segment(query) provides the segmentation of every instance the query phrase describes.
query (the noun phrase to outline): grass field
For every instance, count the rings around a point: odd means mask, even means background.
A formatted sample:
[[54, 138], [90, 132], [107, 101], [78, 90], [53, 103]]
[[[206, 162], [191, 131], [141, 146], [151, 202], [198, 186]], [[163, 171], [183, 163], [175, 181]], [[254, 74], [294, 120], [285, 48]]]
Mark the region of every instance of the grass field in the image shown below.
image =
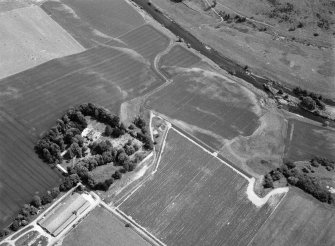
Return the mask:
[[124, 222], [119, 220], [117, 217], [103, 207], [97, 207], [89, 214], [87, 218], [68, 234], [63, 241], [62, 246], [75, 246], [79, 245], [84, 246], [89, 246], [93, 245], [98, 246], [103, 246], [107, 245], [112, 246], [147, 246], [151, 245], [138, 235], [133, 229], [129, 227], [125, 227]]
[[136, 51], [149, 60], [153, 60], [156, 55], [161, 51], [162, 51], [167, 47], [169, 43], [169, 39], [166, 35], [159, 31], [151, 25], [144, 25], [118, 38], [128, 44], [128, 46]]
[[113, 37], [117, 37], [145, 23], [141, 15], [123, 0], [118, 1], [100, 0], [96, 1], [90, 0], [77, 1], [79, 0], [65, 0], [63, 1], [47, 1], [42, 4], [42, 8], [57, 22], [85, 47], [90, 48], [96, 45], [96, 42], [104, 43], [108, 41], [113, 42], [114, 45], [123, 46], [122, 42], [118, 42], [117, 39], [113, 39]]
[[326, 129], [326, 128], [301, 121], [290, 118], [287, 132], [286, 143], [286, 148], [285, 152], [287, 158], [293, 161], [309, 160], [316, 156], [328, 158], [335, 161], [335, 151], [334, 153], [335, 145], [335, 131], [330, 129]]
[[228, 81], [219, 75], [208, 71], [197, 69], [179, 69], [178, 75], [174, 77], [173, 83], [149, 97], [146, 103], [149, 107], [167, 116], [176, 124], [205, 142], [212, 147], [220, 149], [224, 143], [226, 139], [231, 139], [239, 135], [246, 136], [252, 134], [258, 125], [258, 108], [256, 99], [252, 93], [245, 88], [233, 82]]
[[273, 210], [277, 202], [273, 200], [259, 209], [247, 199], [245, 192], [248, 181], [237, 173], [215, 158], [205, 152], [175, 131], [170, 129], [160, 164], [157, 172], [130, 197], [118, 207], [162, 241], [168, 245], [246, 245], [252, 238]]
[[201, 58], [185, 48], [179, 45], [175, 45], [166, 55], [162, 56], [159, 62], [160, 69], [164, 70], [164, 71], [168, 76], [168, 73], [166, 69], [166, 67], [181, 67], [188, 68], [202, 60], [201, 59]]
[[1, 59], [0, 66], [0, 78], [2, 78], [22, 71], [57, 57], [60, 57], [83, 51], [83, 48], [63, 29], [46, 14], [43, 10], [36, 6], [30, 6], [28, 7], [15, 9], [11, 11], [0, 13], [0, 37], [0, 55]]
[[115, 113], [119, 112], [119, 105], [124, 101], [142, 95], [159, 86], [162, 82], [153, 72], [141, 56], [133, 55], [129, 50], [125, 52], [107, 47], [97, 47], [78, 54], [50, 61], [34, 68], [1, 80], [0, 87], [1, 118], [2, 123], [0, 140], [1, 163], [0, 168], [1, 196], [7, 198], [1, 200], [1, 215], [2, 223], [6, 223], [19, 207], [30, 200], [34, 192], [43, 191], [57, 184], [59, 177], [46, 164], [42, 164], [33, 150], [34, 143], [40, 134], [54, 124], [55, 121], [68, 107], [86, 102], [93, 102], [106, 107]]
[[322, 204], [310, 196], [298, 190], [292, 189], [270, 218], [264, 225], [252, 242], [250, 246], [262, 245], [283, 246], [293, 245], [296, 246], [312, 246], [316, 245], [329, 246], [335, 245], [335, 236], [334, 232], [335, 228], [335, 219], [334, 208], [327, 207], [327, 205]]

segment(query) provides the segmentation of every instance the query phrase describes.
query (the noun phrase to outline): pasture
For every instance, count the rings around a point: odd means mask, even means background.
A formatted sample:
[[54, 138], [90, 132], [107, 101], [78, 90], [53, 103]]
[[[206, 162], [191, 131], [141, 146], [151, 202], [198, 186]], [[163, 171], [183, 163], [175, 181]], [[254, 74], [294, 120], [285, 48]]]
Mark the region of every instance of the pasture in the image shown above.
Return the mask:
[[91, 48], [98, 43], [104, 43], [108, 41], [113, 42], [113, 45], [120, 46], [125, 46], [120, 42], [113, 38], [117, 37], [145, 23], [144, 20], [140, 14], [131, 6], [123, 0], [118, 1], [102, 0], [97, 1], [89, 0], [65, 0], [63, 1], [46, 1], [41, 6], [48, 14], [66, 30], [86, 48]]
[[187, 68], [192, 66], [201, 61], [201, 58], [187, 49], [180, 45], [174, 45], [172, 48], [166, 55], [162, 56], [159, 62], [159, 66], [161, 70], [163, 70], [166, 74], [166, 75], [170, 77], [168, 71], [166, 70], [170, 67], [182, 67]]
[[287, 132], [286, 143], [286, 158], [294, 161], [309, 160], [316, 156], [332, 159], [330, 160], [335, 160], [335, 151], [334, 153], [335, 145], [335, 130], [329, 129], [319, 126], [314, 125], [309, 123], [294, 119], [289, 119], [289, 123]]
[[312, 246], [316, 245], [329, 246], [335, 245], [335, 236], [334, 232], [335, 228], [335, 221], [334, 208], [329, 207], [326, 205], [322, 204], [312, 197], [295, 188], [290, 191], [276, 210], [267, 221], [250, 244], [250, 246], [262, 245], [283, 246], [289, 245], [302, 246]]
[[157, 54], [167, 48], [170, 41], [168, 37], [157, 29], [150, 25], [144, 25], [119, 37], [119, 39], [126, 43], [129, 47], [133, 49], [147, 59], [152, 60], [156, 57]]
[[273, 210], [278, 201], [273, 200], [259, 209], [248, 200], [245, 193], [248, 181], [230, 168], [198, 147], [175, 131], [171, 129], [168, 134], [164, 151], [157, 172], [130, 197], [118, 206], [119, 208], [163, 242], [168, 245], [247, 245]]
[[38, 191], [44, 191], [58, 184], [60, 177], [45, 164], [40, 161], [33, 149], [34, 143], [42, 132], [52, 126], [57, 118], [62, 115], [63, 111], [71, 106], [86, 102], [92, 102], [106, 107], [113, 112], [118, 112], [120, 104], [124, 101], [143, 95], [163, 83], [153, 72], [148, 64], [143, 62], [143, 57], [132, 54], [129, 50], [115, 49], [108, 47], [97, 47], [81, 53], [66, 57], [53, 60], [26, 71], [17, 74], [0, 81], [0, 108], [2, 125], [1, 130], [0, 159], [1, 163], [0, 168], [1, 196], [7, 198], [1, 200], [0, 206], [1, 216], [1, 226], [6, 225], [21, 205], [29, 201], [34, 193]]
[[76, 41], [62, 28], [47, 15], [43, 10], [36, 6], [28, 6], [1, 13], [0, 14], [0, 37], [0, 55], [1, 59], [0, 66], [0, 79], [33, 67], [49, 60], [60, 57], [83, 51], [83, 49], [80, 44]]
[[146, 102], [147, 106], [169, 117], [171, 121], [215, 149], [220, 149], [227, 139], [231, 139], [239, 135], [248, 136], [252, 134], [257, 128], [259, 124], [258, 116], [259, 110], [255, 96], [250, 91], [234, 82], [229, 81], [220, 75], [209, 71], [196, 68], [188, 69], [178, 68], [178, 74], [170, 85], [150, 96]]
[[117, 217], [103, 207], [97, 207], [75, 228], [64, 238], [62, 245], [65, 246], [75, 246], [79, 245], [84, 246], [89, 246], [93, 245], [98, 246], [103, 246], [107, 245], [112, 246], [147, 246], [151, 245], [138, 235], [133, 229], [129, 227], [125, 227], [125, 223], [117, 218]]

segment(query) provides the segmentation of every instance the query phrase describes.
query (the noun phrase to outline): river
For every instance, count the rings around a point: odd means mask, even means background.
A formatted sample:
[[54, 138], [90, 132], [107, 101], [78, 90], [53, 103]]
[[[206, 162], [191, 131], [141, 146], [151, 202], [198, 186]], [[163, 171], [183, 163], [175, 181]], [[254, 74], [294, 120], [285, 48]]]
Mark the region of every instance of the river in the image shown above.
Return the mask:
[[[268, 83], [269, 79], [259, 77], [249, 73], [241, 66], [235, 62], [219, 53], [219, 52], [198, 40], [194, 35], [187, 31], [174, 21], [170, 19], [166, 16], [149, 1], [151, 0], [131, 0], [139, 6], [155, 19], [158, 22], [171, 31], [175, 35], [183, 39], [185, 43], [189, 44], [189, 46], [196, 50], [211, 60], [215, 63], [221, 68], [233, 74], [237, 77], [242, 79], [247, 82], [259, 89], [263, 89], [263, 84]], [[322, 123], [325, 119], [323, 117], [317, 116], [312, 113], [298, 108], [286, 107], [285, 109], [291, 112], [300, 114], [305, 117]], [[284, 92], [294, 96], [291, 90], [283, 88]], [[330, 100], [325, 101], [330, 105], [335, 104], [335, 103]], [[335, 122], [331, 122], [331, 126], [335, 126]]]

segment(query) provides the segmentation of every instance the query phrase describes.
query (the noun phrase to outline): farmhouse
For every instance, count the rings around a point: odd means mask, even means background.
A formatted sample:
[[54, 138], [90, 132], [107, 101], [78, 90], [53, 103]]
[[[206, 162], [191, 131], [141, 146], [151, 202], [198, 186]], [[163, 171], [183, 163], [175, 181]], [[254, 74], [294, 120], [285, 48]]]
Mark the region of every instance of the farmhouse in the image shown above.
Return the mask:
[[76, 193], [70, 196], [69, 196], [63, 201], [58, 205], [43, 218], [38, 222], [39, 225], [49, 232], [52, 236], [57, 236], [68, 226], [81, 214], [91, 205], [82, 195]]

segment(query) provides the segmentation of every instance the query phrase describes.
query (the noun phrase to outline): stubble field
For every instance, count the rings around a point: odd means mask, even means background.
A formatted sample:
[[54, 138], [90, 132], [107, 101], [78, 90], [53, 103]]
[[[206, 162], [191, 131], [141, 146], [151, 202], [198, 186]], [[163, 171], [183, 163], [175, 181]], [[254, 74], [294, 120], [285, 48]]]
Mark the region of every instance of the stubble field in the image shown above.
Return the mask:
[[171, 129], [168, 134], [167, 141], [157, 172], [131, 196], [118, 207], [162, 241], [168, 245], [246, 245], [252, 238], [273, 210], [279, 200], [272, 200], [259, 209], [246, 198], [246, 193], [247, 180], [218, 160], [205, 152], [175, 131]]
[[48, 16], [43, 10], [36, 6], [28, 6], [0, 13], [0, 55], [1, 59], [0, 64], [0, 79], [13, 74], [20, 72], [55, 58], [64, 56], [80, 52], [84, 50], [78, 42], [73, 39], [70, 35]]

